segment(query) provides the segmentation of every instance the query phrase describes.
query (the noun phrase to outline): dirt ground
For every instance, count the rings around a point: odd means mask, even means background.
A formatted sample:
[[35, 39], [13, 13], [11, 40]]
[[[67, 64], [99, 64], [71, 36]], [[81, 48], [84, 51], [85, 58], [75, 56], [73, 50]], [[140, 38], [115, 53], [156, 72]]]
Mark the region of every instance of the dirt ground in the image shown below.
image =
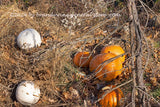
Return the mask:
[[[108, 2], [104, 0], [97, 1], [83, 0], [76, 1], [76, 0], [32, 0], [2, 0], [0, 3], [0, 77], [0, 106], [5, 107], [22, 107], [23, 105], [18, 102], [15, 97], [15, 91], [18, 84], [24, 80], [31, 80], [39, 85], [41, 92], [40, 99], [35, 107], [45, 107], [51, 106], [60, 107], [99, 107], [99, 103], [94, 103], [98, 98], [99, 93], [102, 88], [107, 85], [119, 85], [128, 81], [132, 78], [131, 59], [131, 51], [129, 29], [129, 24], [127, 6], [125, 1], [113, 2], [114, 1]], [[154, 11], [150, 11], [147, 7], [148, 14], [138, 2], [137, 7], [141, 26], [144, 31], [145, 35], [143, 46], [143, 63], [145, 72], [144, 77], [146, 88], [151, 98], [151, 102], [152, 107], [157, 107], [157, 104], [160, 100], [160, 11], [158, 3], [150, 7]], [[87, 78], [92, 74], [88, 68], [82, 68], [76, 67], [73, 63], [73, 58], [74, 54], [80, 51], [87, 51], [91, 52], [93, 56], [99, 54], [102, 47], [114, 44], [119, 45], [124, 49], [127, 54], [126, 60], [123, 65], [124, 70], [121, 75], [111, 82], [105, 82], [98, 80], [95, 76], [91, 79]], [[27, 50], [22, 50], [17, 46], [16, 39], [20, 32], [28, 28], [32, 28], [37, 30], [40, 34], [42, 38], [42, 43], [40, 47]], [[121, 88], [124, 94], [123, 103], [121, 106], [127, 106], [131, 101], [132, 83], [122, 86]], [[84, 17], [76, 17], [75, 14], [84, 14], [82, 13], [90, 14], [90, 16]], [[73, 17], [62, 16], [62, 14], [69, 15], [74, 13]], [[101, 14], [99, 17], [93, 17], [94, 13]], [[146, 24], [146, 20], [148, 20], [148, 24]], [[107, 17], [102, 15], [107, 14]], [[57, 16], [50, 16], [55, 15]]]

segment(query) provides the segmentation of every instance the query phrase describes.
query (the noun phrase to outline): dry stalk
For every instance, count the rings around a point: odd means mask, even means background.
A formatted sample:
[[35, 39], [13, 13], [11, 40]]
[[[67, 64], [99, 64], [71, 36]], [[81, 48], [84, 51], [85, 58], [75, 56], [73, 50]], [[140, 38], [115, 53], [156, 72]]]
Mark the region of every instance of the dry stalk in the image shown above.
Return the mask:
[[[130, 22], [130, 26], [131, 44], [131, 52], [132, 56], [134, 56], [131, 63], [132, 65], [133, 84], [132, 97], [132, 107], [135, 107], [135, 104], [137, 103], [142, 107], [150, 106], [150, 102], [149, 104], [148, 102], [146, 106], [146, 100], [150, 99], [147, 97], [146, 96], [146, 87], [145, 89], [143, 74], [144, 76], [144, 69], [142, 67], [142, 46], [144, 45], [142, 41], [144, 40], [147, 44], [147, 48], [148, 54], [147, 61], [144, 68], [145, 68], [148, 63], [149, 57], [149, 52], [148, 44], [145, 39], [144, 34], [144, 33], [141, 28], [139, 21], [136, 7], [135, 2], [135, 0], [132, 0], [128, 1], [128, 6]], [[148, 14], [147, 10], [145, 9], [144, 4], [140, 1], [143, 7], [147, 13]], [[138, 95], [136, 96], [136, 88], [138, 92]], [[138, 98], [138, 102], [136, 102], [136, 98], [136, 97]], [[148, 22], [148, 20], [147, 19], [146, 26]], [[138, 87], [138, 90], [137, 88], [135, 87]]]

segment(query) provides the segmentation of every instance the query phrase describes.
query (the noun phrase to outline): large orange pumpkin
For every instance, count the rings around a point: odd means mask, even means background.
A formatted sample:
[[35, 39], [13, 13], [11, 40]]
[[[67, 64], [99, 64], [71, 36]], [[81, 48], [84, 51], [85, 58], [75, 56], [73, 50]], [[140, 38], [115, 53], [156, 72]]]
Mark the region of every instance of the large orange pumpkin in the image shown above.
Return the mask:
[[[102, 99], [99, 101], [99, 104], [103, 107], [115, 107], [120, 106], [120, 101], [123, 96], [123, 93], [120, 88], [118, 88], [109, 93]], [[101, 98], [103, 94], [104, 96], [105, 92], [104, 92], [98, 96], [100, 97], [98, 98]], [[112, 86], [108, 86], [111, 88], [117, 87], [114, 85]]]
[[92, 55], [91, 57], [89, 52], [79, 52], [77, 53], [76, 53], [73, 59], [73, 62], [76, 66], [81, 67], [88, 67], [89, 65], [89, 63], [92, 58]]
[[[107, 46], [102, 48], [101, 53], [113, 53], [118, 56], [119, 55], [124, 54], [126, 52], [118, 45], [110, 45], [112, 46]], [[122, 64], [125, 60], [125, 55], [121, 57], [120, 58], [122, 62]]]
[[120, 59], [118, 58], [107, 64], [103, 63], [105, 64], [102, 65], [103, 62], [110, 59], [111, 58], [115, 57], [116, 55], [112, 53], [102, 53], [104, 54], [99, 54], [97, 55], [90, 61], [89, 68], [91, 72], [94, 71], [95, 71], [96, 74], [97, 72], [96, 77], [99, 78], [101, 80], [110, 81], [114, 79], [119, 75], [121, 74], [122, 70], [122, 64]]

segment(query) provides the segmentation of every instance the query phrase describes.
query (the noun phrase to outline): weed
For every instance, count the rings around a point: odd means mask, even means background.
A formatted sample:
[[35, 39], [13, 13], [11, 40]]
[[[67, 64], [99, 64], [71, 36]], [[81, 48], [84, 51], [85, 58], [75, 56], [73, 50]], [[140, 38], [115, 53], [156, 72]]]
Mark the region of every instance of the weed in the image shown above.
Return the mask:
[[160, 98], [160, 86], [157, 87], [157, 88], [151, 91], [151, 93], [155, 99], [156, 98], [158, 101]]

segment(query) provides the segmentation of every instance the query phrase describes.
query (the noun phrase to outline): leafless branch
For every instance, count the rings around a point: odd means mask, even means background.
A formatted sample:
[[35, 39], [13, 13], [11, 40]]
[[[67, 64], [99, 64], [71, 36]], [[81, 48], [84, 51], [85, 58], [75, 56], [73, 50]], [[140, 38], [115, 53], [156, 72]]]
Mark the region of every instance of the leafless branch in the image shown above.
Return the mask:
[[136, 89], [137, 89], [149, 97], [149, 99], [153, 99], [160, 107], [160, 104], [154, 97], [150, 95], [146, 92], [141, 89], [142, 88], [136, 87]]

